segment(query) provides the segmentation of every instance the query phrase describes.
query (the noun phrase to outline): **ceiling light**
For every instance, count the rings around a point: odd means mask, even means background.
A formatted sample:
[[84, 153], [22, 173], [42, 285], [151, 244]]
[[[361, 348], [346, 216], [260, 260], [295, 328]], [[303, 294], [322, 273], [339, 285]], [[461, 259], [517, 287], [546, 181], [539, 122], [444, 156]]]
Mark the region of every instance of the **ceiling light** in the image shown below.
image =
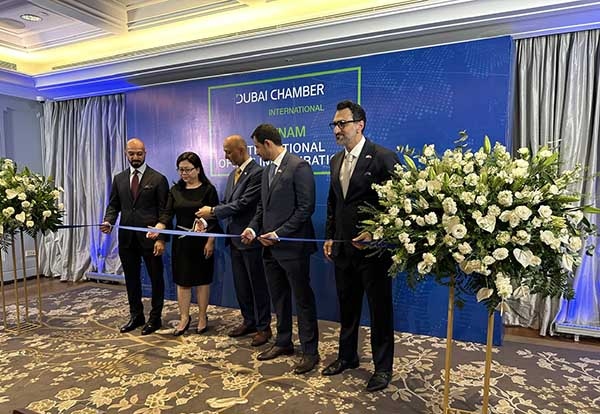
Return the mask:
[[43, 20], [41, 17], [33, 14], [23, 14], [19, 17], [23, 20], [29, 21], [32, 22], [38, 22]]

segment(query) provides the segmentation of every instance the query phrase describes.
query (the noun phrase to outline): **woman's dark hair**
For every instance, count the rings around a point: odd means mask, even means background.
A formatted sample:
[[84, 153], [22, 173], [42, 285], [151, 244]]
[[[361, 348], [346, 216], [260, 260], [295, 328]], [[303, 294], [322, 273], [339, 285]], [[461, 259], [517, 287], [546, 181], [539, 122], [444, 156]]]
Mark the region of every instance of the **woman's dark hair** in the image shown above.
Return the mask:
[[[186, 151], [179, 155], [176, 162], [176, 167], [179, 168], [179, 164], [184, 161], [188, 161], [190, 163], [199, 170], [198, 179], [203, 184], [212, 184], [208, 178], [205, 173], [200, 157], [195, 153], [190, 151]], [[180, 178], [177, 183], [180, 187], [185, 188], [185, 182]]]

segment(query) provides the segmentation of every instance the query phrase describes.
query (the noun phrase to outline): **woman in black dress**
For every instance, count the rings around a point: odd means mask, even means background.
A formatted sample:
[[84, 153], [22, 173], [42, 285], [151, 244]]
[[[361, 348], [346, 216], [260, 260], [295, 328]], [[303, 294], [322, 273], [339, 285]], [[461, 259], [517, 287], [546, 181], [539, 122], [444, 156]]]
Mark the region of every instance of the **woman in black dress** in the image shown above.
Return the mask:
[[[173, 333], [176, 337], [182, 334], [189, 328], [191, 320], [190, 312], [191, 296], [191, 288], [195, 287], [199, 310], [197, 332], [204, 333], [207, 329], [207, 308], [209, 300], [210, 284], [213, 279], [214, 259], [213, 255], [215, 239], [212, 237], [174, 236], [172, 247], [172, 272], [174, 281], [177, 286], [177, 296], [180, 313], [180, 321]], [[195, 226], [195, 213], [202, 205], [215, 206], [219, 203], [217, 191], [206, 176], [199, 156], [193, 152], [183, 152], [177, 159], [177, 169], [181, 178], [170, 190], [165, 215], [160, 218], [156, 228], [163, 228], [175, 217], [177, 226], [190, 229]], [[209, 219], [207, 231], [211, 233], [219, 232], [219, 225], [217, 219]]]

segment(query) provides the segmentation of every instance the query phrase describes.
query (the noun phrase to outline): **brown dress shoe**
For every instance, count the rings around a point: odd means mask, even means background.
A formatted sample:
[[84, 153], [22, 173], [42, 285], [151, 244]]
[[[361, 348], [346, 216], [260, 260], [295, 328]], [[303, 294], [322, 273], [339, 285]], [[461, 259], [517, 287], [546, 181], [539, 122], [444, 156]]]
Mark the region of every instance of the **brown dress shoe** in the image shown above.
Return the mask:
[[256, 359], [261, 361], [274, 359], [280, 356], [285, 355], [292, 355], [294, 352], [294, 346], [285, 347], [281, 347], [276, 345], [273, 345], [267, 350], [258, 354]]
[[233, 338], [248, 335], [248, 334], [257, 332], [256, 328], [254, 327], [248, 326], [242, 323], [243, 324], [241, 324], [237, 326], [228, 333], [228, 336]]
[[294, 368], [294, 374], [303, 374], [309, 372], [314, 369], [314, 367], [319, 363], [320, 358], [318, 354], [312, 355], [304, 354], [302, 358]]
[[263, 331], [257, 331], [257, 332], [253, 337], [252, 341], [251, 342], [251, 346], [255, 347], [260, 346], [268, 342], [268, 341], [272, 336], [272, 332], [270, 328], [267, 329]]

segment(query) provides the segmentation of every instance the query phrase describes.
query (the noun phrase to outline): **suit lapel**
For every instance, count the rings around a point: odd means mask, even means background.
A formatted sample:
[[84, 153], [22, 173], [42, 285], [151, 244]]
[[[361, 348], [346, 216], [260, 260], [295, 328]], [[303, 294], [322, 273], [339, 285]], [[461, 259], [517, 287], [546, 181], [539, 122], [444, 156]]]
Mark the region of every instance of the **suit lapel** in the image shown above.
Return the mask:
[[345, 150], [341, 150], [343, 151], [337, 153], [332, 160], [331, 169], [331, 175], [330, 179], [334, 190], [337, 194], [338, 198], [343, 199], [342, 189], [339, 177], [340, 173], [341, 166], [344, 159]]
[[[281, 162], [281, 163], [277, 169], [268, 190], [268, 197], [267, 201], [269, 200], [274, 188], [275, 188], [282, 174], [284, 173], [287, 166], [289, 156], [289, 152], [286, 152]], [[267, 186], [268, 184], [268, 172], [267, 174]]]
[[[229, 174], [226, 186], [226, 190], [225, 197], [226, 202], [230, 202], [233, 196], [234, 190], [234, 182], [235, 170]], [[241, 176], [240, 179], [241, 181]], [[239, 185], [239, 180], [238, 183]]]

